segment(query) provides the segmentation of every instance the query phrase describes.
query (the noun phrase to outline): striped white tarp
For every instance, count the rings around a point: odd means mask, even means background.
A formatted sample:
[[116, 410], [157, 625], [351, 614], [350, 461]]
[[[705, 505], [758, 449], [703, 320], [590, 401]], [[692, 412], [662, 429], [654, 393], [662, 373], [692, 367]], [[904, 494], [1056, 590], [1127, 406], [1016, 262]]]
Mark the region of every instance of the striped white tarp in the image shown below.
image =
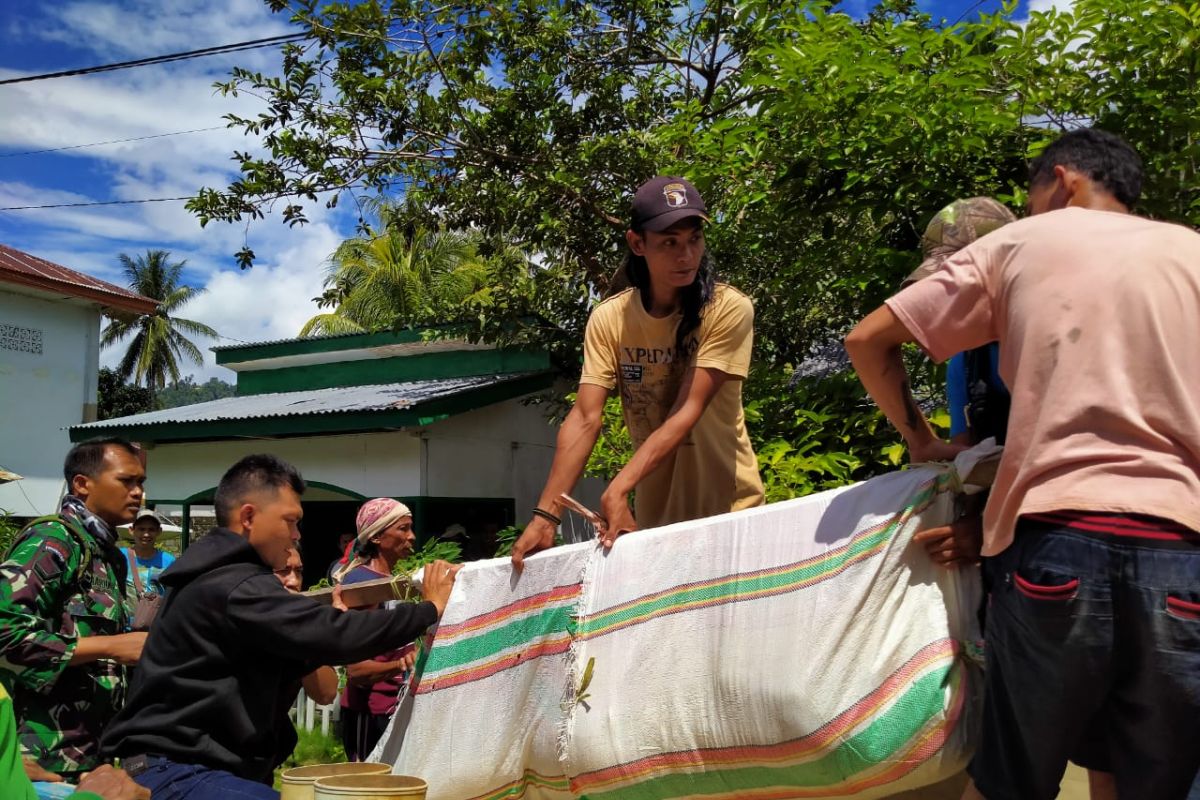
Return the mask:
[[977, 571], [940, 571], [910, 539], [915, 531], [949, 520], [957, 472], [929, 467], [895, 473], [858, 485], [770, 506], [627, 535], [608, 554], [591, 544], [563, 547], [530, 559], [518, 579], [504, 559], [465, 567], [411, 692], [374, 756], [429, 781], [431, 800], [478, 798], [567, 798], [659, 800], [670, 798], [742, 798], [881, 797], [936, 782], [963, 768], [973, 742], [970, 720], [978, 700], [978, 671], [966, 654], [978, 648], [975, 612], [980, 594]]

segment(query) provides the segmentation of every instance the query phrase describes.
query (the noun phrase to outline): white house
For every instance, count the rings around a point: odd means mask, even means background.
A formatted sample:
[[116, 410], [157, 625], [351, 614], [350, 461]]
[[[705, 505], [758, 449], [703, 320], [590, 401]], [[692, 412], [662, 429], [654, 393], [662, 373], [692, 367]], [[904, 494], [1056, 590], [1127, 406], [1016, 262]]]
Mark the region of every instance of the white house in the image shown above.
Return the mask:
[[[147, 446], [147, 503], [159, 509], [180, 508], [186, 542], [196, 513], [208, 508], [222, 472], [245, 454], [270, 452], [298, 466], [308, 484], [302, 528], [307, 578], [314, 581], [334, 556], [338, 534], [354, 530], [353, 518], [362, 500], [380, 495], [401, 499], [413, 510], [417, 532], [423, 540], [457, 523], [467, 529], [469, 556], [490, 556], [494, 550], [494, 534], [500, 527], [527, 522], [550, 468], [557, 430], [546, 418], [546, 407], [528, 402], [557, 384], [546, 353], [486, 347], [449, 339], [429, 340], [418, 330], [278, 341], [216, 348], [217, 363], [237, 372], [237, 397], [75, 426], [71, 430], [72, 441], [117, 433]], [[603, 484], [587, 479], [579, 491], [584, 502], [597, 503]]]
[[32, 517], [55, 512], [65, 488], [61, 465], [70, 444], [66, 428], [96, 419], [100, 324], [103, 313], [149, 314], [155, 311], [157, 302], [119, 287], [0, 244], [0, 464], [25, 479], [0, 485], [0, 508], [18, 517]]

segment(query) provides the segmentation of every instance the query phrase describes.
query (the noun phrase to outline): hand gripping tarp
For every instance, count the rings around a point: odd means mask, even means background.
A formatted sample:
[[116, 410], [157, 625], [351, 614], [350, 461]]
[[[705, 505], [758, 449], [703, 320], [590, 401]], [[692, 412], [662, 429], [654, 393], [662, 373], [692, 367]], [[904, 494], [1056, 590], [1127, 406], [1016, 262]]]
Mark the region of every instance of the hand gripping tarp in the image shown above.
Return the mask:
[[849, 487], [755, 509], [626, 535], [607, 553], [591, 543], [562, 547], [529, 559], [519, 578], [504, 559], [477, 563], [462, 569], [442, 623], [430, 637], [416, 680], [373, 757], [428, 781], [430, 800], [588, 797], [592, 800], [691, 798], [877, 798], [935, 783], [961, 770], [970, 756], [979, 689], [978, 572], [940, 570], [911, 539], [913, 532], [948, 522], [967, 462], [955, 467], [909, 469]]

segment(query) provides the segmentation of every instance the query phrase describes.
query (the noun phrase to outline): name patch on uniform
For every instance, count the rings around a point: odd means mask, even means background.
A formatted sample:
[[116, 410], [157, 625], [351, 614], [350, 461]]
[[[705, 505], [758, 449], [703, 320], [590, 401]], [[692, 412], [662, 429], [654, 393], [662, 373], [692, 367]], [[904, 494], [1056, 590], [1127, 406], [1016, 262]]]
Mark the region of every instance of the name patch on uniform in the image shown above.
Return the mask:
[[621, 363], [622, 379], [628, 383], [642, 383], [643, 367], [639, 364], [635, 364]]
[[56, 576], [66, 569], [70, 556], [70, 552], [66, 544], [54, 539], [44, 539], [39, 545], [37, 554], [34, 564], [34, 568], [39, 577], [44, 581]]

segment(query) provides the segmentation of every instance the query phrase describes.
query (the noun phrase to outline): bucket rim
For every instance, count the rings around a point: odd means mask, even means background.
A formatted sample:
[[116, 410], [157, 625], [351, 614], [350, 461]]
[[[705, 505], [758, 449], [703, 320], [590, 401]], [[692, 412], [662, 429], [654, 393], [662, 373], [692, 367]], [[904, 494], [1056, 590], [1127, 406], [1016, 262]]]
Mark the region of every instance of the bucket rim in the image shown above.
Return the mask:
[[280, 775], [281, 783], [293, 785], [310, 785], [322, 777], [328, 777], [370, 775], [383, 775], [391, 772], [391, 765], [379, 762], [339, 762], [327, 764], [314, 764], [294, 767], [284, 770]]

